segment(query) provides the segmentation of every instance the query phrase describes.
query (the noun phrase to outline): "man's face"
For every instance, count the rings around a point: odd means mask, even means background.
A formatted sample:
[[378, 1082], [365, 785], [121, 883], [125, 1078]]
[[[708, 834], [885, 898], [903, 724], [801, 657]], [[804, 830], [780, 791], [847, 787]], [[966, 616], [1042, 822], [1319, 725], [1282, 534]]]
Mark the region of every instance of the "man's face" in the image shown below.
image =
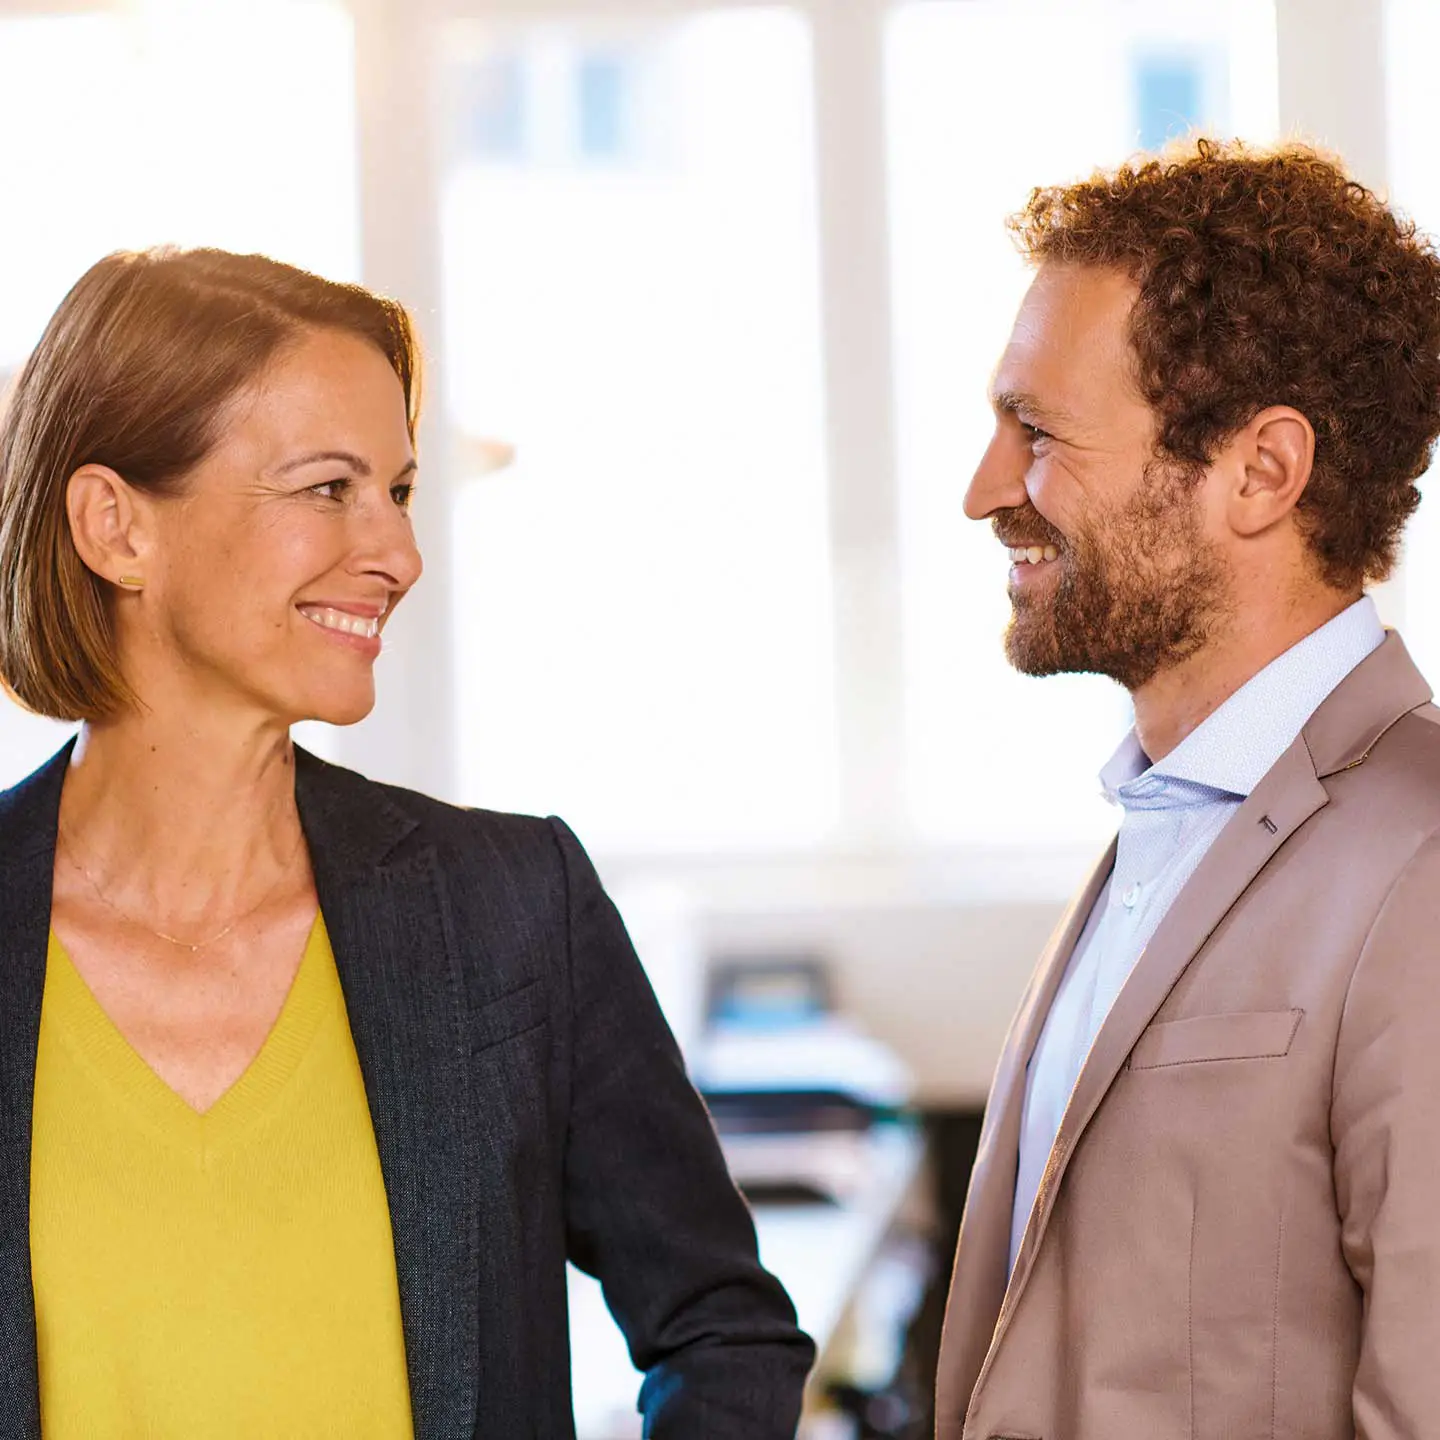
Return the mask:
[[1007, 655], [1018, 670], [1037, 675], [1084, 671], [1106, 674], [1132, 690], [1206, 646], [1229, 609], [1229, 571], [1207, 524], [1202, 477], [1156, 455], [1156, 417], [1136, 389], [1127, 326], [1137, 290], [1120, 272], [1049, 262], [1041, 267], [1022, 304], [993, 384], [996, 430], [965, 497], [965, 511], [973, 519], [991, 518], [997, 537], [1013, 551], [1009, 588], [1013, 614], [1006, 638]]

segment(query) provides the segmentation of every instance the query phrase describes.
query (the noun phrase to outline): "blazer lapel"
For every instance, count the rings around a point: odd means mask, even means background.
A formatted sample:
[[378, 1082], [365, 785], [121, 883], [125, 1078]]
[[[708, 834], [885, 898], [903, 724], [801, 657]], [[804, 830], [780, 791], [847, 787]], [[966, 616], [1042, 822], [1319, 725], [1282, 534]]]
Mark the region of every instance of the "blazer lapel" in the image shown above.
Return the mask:
[[942, 1353], [946, 1357], [937, 1379], [937, 1418], [943, 1440], [947, 1425], [962, 1426], [969, 1399], [991, 1344], [1007, 1287], [1009, 1246], [1027, 1068], [1052, 1003], [1096, 899], [1112, 871], [1116, 847], [1113, 842], [1058, 925], [1039, 962], [1007, 1035], [986, 1108], [985, 1121], [971, 1180], [946, 1310]]
[[0, 798], [0, 996], [0, 1435], [37, 1440], [40, 1434], [36, 1319], [30, 1255], [30, 1172], [34, 1084], [51, 907], [55, 844], [61, 791], [72, 745], [68, 744], [39, 771]]
[[355, 1048], [363, 1074], [391, 1216], [416, 1440], [469, 1440], [476, 1428], [479, 1339], [479, 1213], [473, 1178], [478, 1149], [468, 1094], [463, 992], [441, 876], [432, 847], [415, 842], [415, 822], [388, 802], [382, 789], [297, 751], [297, 798], [311, 853], [319, 898], [344, 990]]
[[1358, 665], [1316, 711], [1297, 738], [1238, 809], [1181, 892], [1140, 957], [1094, 1041], [1070, 1099], [1046, 1169], [1036, 1207], [1019, 1252], [996, 1330], [997, 1345], [1032, 1271], [1062, 1180], [1077, 1144], [1138, 1039], [1183, 972], [1240, 896], [1289, 837], [1329, 800], [1321, 778], [1361, 763], [1377, 741], [1399, 718], [1430, 700], [1430, 689], [1411, 661], [1398, 635], [1391, 633], [1378, 649]]
[[1290, 835], [1328, 801], [1302, 737], [1296, 740], [1235, 813], [1172, 906], [1141, 955], [1095, 1039], [1070, 1098], [1046, 1168], [1036, 1205], [1019, 1251], [997, 1330], [997, 1344], [1022, 1294], [1049, 1221], [1058, 1190], [1075, 1147], [1139, 1037], [1186, 967], [1249, 884]]
[[[476, 1425], [480, 1224], [469, 1159], [479, 1153], [470, 1108], [464, 1103], [467, 1055], [456, 948], [449, 933], [442, 881], [431, 847], [405, 843], [417, 827], [368, 783], [297, 750], [297, 797], [366, 1088], [392, 1221], [416, 1440], [470, 1440]], [[40, 1440], [36, 1324], [29, 1246], [29, 1190], [34, 1078], [45, 970], [59, 804], [72, 744], [37, 773], [0, 798], [0, 1292], [0, 1436]]]
[[1430, 689], [1411, 661], [1398, 635], [1392, 633], [1319, 707], [1297, 739], [1241, 806], [1185, 887], [1144, 951], [1094, 1042], [1066, 1110], [1012, 1274], [1005, 1276], [1027, 1066], [1085, 920], [1114, 861], [1113, 844], [1048, 948], [1002, 1051], [973, 1176], [947, 1311], [937, 1396], [938, 1440], [960, 1440], [967, 1410], [986, 1374], [1034, 1266], [1069, 1159], [1136, 1041], [1191, 960], [1267, 862], [1295, 831], [1329, 799], [1321, 780], [1362, 763], [1378, 740], [1398, 719], [1431, 700]]

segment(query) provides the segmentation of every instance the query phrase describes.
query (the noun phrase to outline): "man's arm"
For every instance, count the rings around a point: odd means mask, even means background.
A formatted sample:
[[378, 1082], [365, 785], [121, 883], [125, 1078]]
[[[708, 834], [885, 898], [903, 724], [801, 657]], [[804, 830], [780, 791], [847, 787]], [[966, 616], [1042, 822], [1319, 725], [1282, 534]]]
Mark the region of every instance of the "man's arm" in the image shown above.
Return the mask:
[[753, 1223], [726, 1170], [717, 1139], [617, 913], [573, 834], [553, 820], [567, 875], [575, 1060], [565, 1177], [568, 1251], [573, 1262], [598, 1278], [637, 1367], [647, 1373], [640, 1396], [647, 1440], [792, 1440], [798, 1421], [803, 1387], [814, 1353], [782, 1288], [758, 1263]]
[[1345, 1258], [1364, 1294], [1363, 1336], [1354, 1388], [1354, 1420], [1358, 1440], [1408, 1440], [1433, 1432], [1440, 1413], [1440, 1099], [1440, 838], [1432, 836], [1423, 844], [1396, 881], [1379, 914], [1352, 978], [1338, 1037], [1331, 1116], [1336, 1188]]

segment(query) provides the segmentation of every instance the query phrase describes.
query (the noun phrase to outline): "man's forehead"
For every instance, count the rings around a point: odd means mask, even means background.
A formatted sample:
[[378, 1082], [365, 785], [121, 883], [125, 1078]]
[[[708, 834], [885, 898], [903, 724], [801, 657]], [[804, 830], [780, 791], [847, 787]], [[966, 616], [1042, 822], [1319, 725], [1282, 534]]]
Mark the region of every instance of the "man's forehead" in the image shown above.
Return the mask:
[[1129, 342], [1129, 322], [1138, 288], [1122, 271], [1049, 262], [1041, 266], [1023, 299], [993, 381], [992, 398], [998, 410], [1017, 408], [1016, 400], [1029, 400], [1031, 409], [1059, 413], [1087, 408], [1083, 402], [1133, 377], [1133, 358]]

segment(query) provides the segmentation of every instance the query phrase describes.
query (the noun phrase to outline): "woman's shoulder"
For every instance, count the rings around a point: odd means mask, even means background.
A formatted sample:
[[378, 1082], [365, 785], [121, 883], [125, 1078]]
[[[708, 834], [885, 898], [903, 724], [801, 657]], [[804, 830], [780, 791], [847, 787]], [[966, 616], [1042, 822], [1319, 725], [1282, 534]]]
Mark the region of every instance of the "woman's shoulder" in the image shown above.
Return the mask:
[[9, 787], [0, 789], [0, 860], [10, 860], [52, 847], [64, 777], [73, 745], [73, 738], [33, 772]]
[[599, 891], [599, 880], [578, 842], [560, 820], [457, 806], [416, 791], [380, 782], [297, 751], [296, 791], [323, 905], [346, 894], [364, 896], [364, 905], [386, 905], [417, 914], [427, 913], [438, 901], [458, 934], [486, 934], [487, 966], [505, 968], [504, 955], [513, 955], [517, 973], [532, 974], [535, 955], [567, 954], [564, 938], [577, 904], [586, 905]]
[[321, 832], [346, 843], [389, 843], [397, 849], [419, 845], [434, 849], [446, 867], [539, 871], [558, 876], [564, 865], [564, 849], [576, 844], [567, 827], [557, 819], [452, 804], [424, 793], [372, 779], [297, 749], [297, 792], [308, 831], [315, 819]]

